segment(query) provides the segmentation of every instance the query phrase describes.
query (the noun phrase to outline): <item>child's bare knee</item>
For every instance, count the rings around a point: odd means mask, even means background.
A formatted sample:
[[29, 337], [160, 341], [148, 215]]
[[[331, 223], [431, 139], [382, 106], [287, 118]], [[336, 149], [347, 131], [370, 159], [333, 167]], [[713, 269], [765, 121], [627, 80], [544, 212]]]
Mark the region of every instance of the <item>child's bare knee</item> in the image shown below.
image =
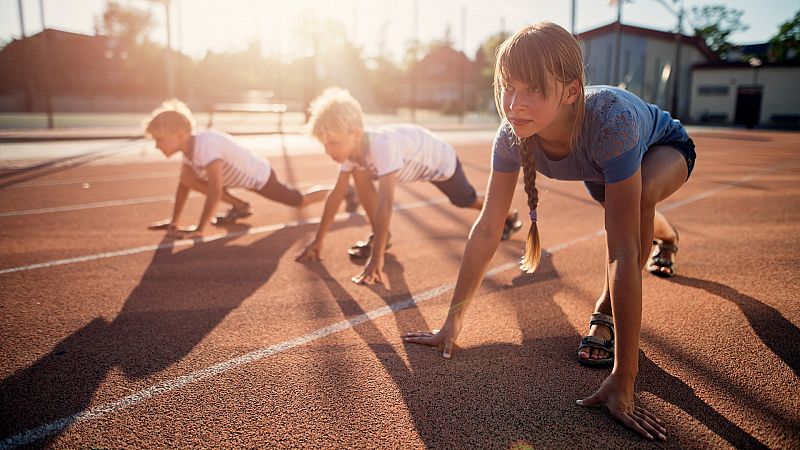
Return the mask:
[[187, 170], [185, 168], [181, 171], [180, 178], [180, 183], [191, 186], [195, 184], [199, 179], [195, 173], [191, 169]]

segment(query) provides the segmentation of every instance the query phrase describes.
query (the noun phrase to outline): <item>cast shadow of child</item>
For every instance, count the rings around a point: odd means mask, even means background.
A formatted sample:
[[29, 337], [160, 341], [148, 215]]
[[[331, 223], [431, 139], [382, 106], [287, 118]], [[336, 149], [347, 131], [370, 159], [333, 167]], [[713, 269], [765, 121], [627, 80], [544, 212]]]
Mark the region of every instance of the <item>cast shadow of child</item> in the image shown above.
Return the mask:
[[[233, 244], [230, 239], [223, 238], [175, 252], [169, 247], [157, 250], [139, 283], [130, 294], [118, 315], [110, 321], [103, 317], [96, 318], [58, 343], [50, 352], [28, 367], [21, 369], [0, 382], [0, 435], [6, 437], [66, 417], [64, 425], [52, 431], [55, 436], [76, 419], [74, 415], [86, 409], [103, 381], [115, 367], [130, 379], [145, 379], [180, 361], [231, 312], [267, 282], [275, 271], [282, 256], [303, 233], [302, 226], [279, 230], [246, 246]], [[54, 436], [45, 441], [39, 441], [36, 445], [47, 445]]]
[[711, 294], [735, 304], [745, 316], [753, 330], [767, 347], [786, 364], [793, 370], [796, 376], [800, 377], [800, 330], [777, 310], [755, 298], [749, 296], [721, 283], [678, 275], [670, 280], [676, 283], [698, 289], [705, 290]]
[[[651, 445], [618, 424], [602, 409], [585, 409], [574, 404], [575, 400], [590, 395], [600, 384], [609, 372], [581, 368], [574, 357], [579, 339], [560, 307], [551, 299], [565, 288], [550, 258], [545, 257], [534, 276], [521, 274], [505, 285], [490, 278], [483, 283], [490, 289], [510, 291], [524, 289], [531, 294], [512, 302], [516, 323], [522, 335], [521, 344], [493, 343], [455, 350], [453, 360], [443, 360], [441, 351], [409, 344], [403, 356], [397, 352], [397, 336], [385, 336], [373, 320], [362, 323], [352, 328], [370, 348], [401, 394], [418, 435], [427, 448], [505, 448], [528, 444], [542, 448], [570, 446], [587, 447], [603, 442], [616, 442], [623, 446], [642, 447]], [[685, 411], [735, 447], [764, 448], [762, 444], [698, 398], [690, 387], [642, 355], [639, 390], [648, 391]], [[391, 305], [403, 304], [411, 295], [403, 277], [403, 266], [387, 253], [385, 268], [392, 287], [391, 294], [379, 285], [369, 285], [370, 289]], [[321, 278], [347, 318], [367, 313], [322, 266], [312, 267]], [[430, 329], [418, 308], [413, 306], [395, 312], [396, 325], [401, 332]], [[671, 439], [667, 446], [679, 447], [698, 443], [691, 440]], [[338, 366], [347, 362], [333, 355], [327, 364]], [[586, 292], [571, 292], [592, 299]], [[358, 404], [349, 410], [359, 410]]]

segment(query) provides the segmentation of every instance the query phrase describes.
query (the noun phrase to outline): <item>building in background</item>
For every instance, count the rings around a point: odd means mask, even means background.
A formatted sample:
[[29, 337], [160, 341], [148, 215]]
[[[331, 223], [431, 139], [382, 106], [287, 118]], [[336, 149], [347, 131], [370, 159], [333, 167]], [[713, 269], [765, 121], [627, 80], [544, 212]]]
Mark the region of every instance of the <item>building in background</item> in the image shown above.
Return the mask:
[[[647, 102], [654, 103], [671, 112], [675, 117], [684, 118], [688, 112], [690, 92], [690, 78], [693, 65], [717, 61], [717, 57], [706, 45], [702, 38], [671, 33], [622, 24], [619, 28], [620, 32], [620, 54], [615, 56], [618, 24], [616, 22], [581, 33], [577, 36], [583, 41], [588, 84], [618, 85], [636, 94]], [[673, 108], [673, 94], [677, 94], [677, 99]], [[617, 71], [613, 70], [615, 61], [619, 64]], [[675, 93], [676, 76], [678, 88]]]
[[752, 56], [748, 62], [722, 62], [696, 65], [692, 72], [692, 88], [689, 118], [692, 122], [708, 124], [741, 125], [751, 127], [800, 128], [800, 89], [797, 84], [800, 80], [800, 63], [771, 63]]

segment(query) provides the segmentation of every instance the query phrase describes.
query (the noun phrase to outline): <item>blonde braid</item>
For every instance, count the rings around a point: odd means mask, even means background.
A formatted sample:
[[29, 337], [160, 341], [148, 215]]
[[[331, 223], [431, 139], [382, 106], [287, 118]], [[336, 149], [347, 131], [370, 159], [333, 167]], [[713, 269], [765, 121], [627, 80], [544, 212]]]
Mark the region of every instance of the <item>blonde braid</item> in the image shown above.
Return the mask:
[[525, 272], [530, 273], [534, 272], [540, 263], [541, 255], [541, 249], [536, 216], [536, 211], [538, 204], [538, 191], [535, 184], [536, 178], [536, 166], [533, 154], [532, 144], [529, 139], [520, 143], [520, 147], [521, 164], [523, 169], [524, 185], [526, 193], [528, 197], [528, 204], [531, 214], [531, 224], [526, 242], [525, 252], [520, 261], [520, 268]]

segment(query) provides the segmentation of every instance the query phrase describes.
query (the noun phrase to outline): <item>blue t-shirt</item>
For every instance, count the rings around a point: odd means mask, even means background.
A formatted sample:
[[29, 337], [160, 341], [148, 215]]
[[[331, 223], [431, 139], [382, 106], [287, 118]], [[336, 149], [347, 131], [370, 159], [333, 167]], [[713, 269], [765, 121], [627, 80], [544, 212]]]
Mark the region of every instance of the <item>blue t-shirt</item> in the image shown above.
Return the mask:
[[[638, 170], [644, 154], [651, 146], [666, 142], [686, 142], [689, 138], [682, 124], [655, 105], [646, 103], [633, 93], [612, 86], [586, 86], [585, 115], [579, 137], [568, 156], [559, 160], [550, 160], [539, 146], [535, 136], [527, 139], [524, 145], [532, 145], [537, 171], [552, 179], [591, 181], [605, 183], [614, 183], [627, 179]], [[508, 123], [504, 120], [498, 129], [493, 146], [492, 165], [494, 170], [502, 172], [516, 172], [521, 167], [519, 148], [521, 144]]]

